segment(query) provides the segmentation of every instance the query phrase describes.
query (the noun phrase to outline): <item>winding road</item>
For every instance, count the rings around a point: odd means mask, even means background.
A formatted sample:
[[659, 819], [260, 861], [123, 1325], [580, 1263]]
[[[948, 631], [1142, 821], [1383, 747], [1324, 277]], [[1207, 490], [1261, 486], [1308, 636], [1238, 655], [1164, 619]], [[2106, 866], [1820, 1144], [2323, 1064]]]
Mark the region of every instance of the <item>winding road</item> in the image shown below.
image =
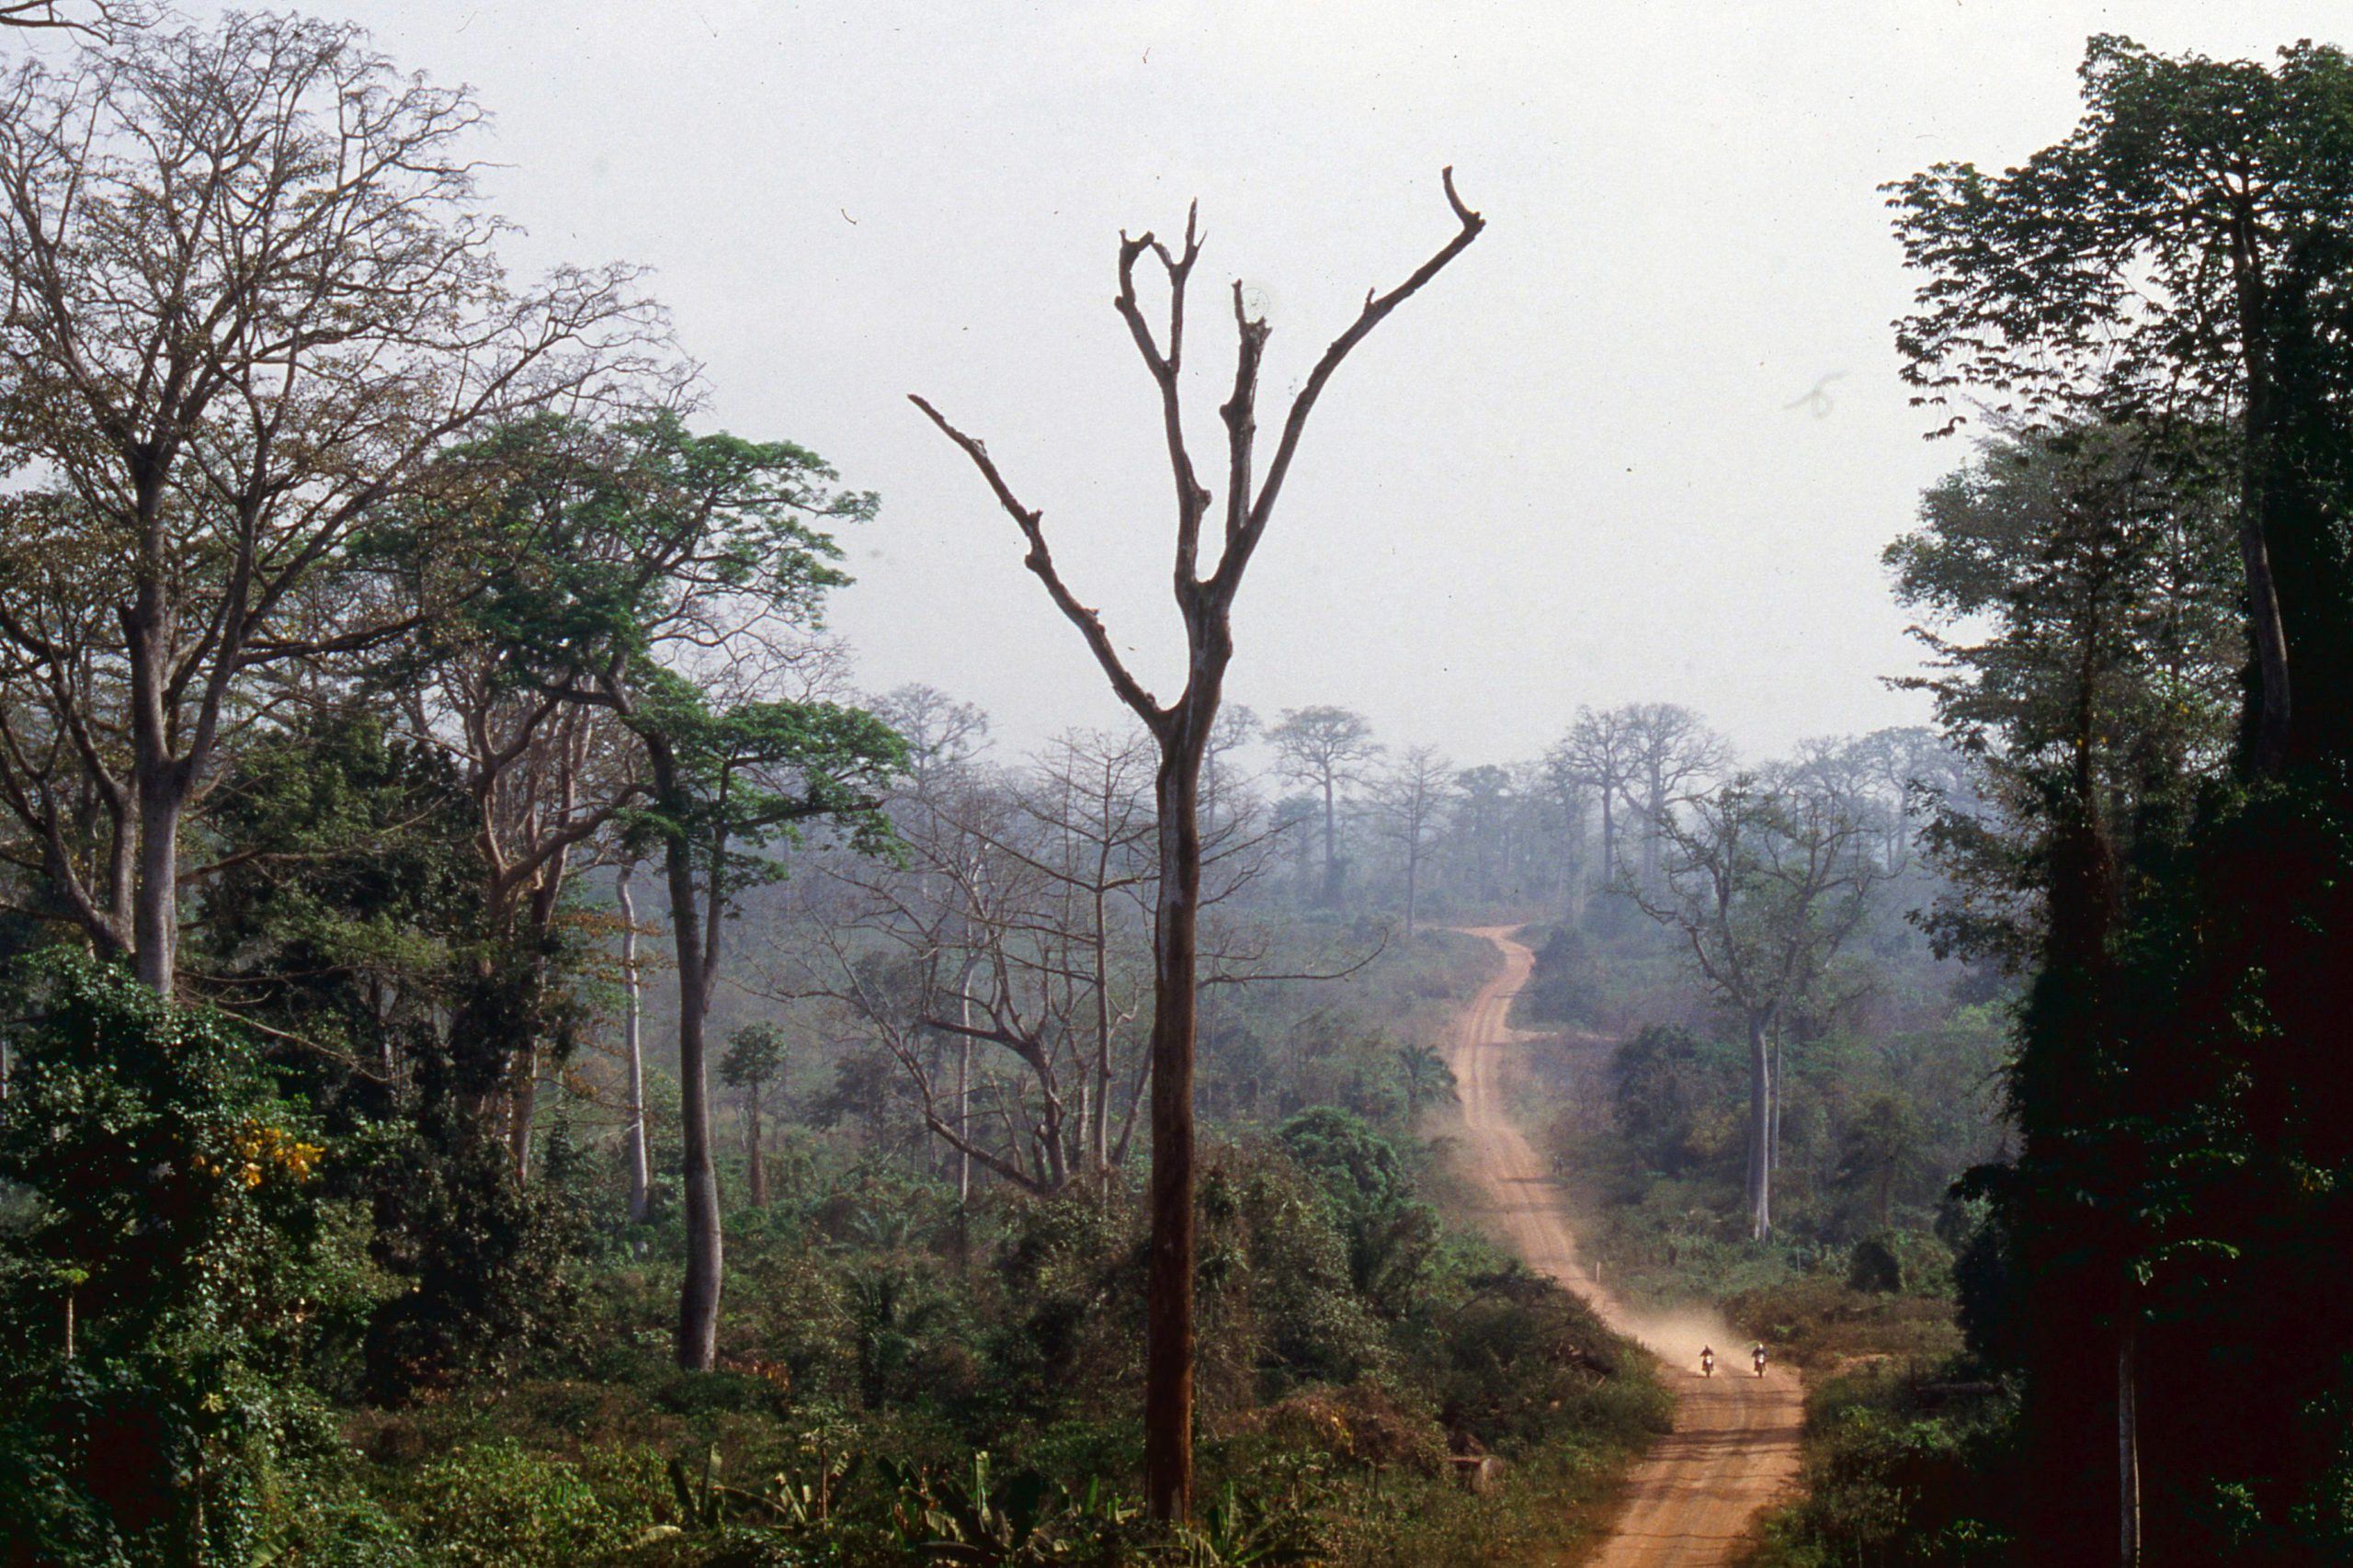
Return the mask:
[[[1729, 1562], [1756, 1511], [1794, 1483], [1803, 1391], [1795, 1373], [1777, 1367], [1762, 1381], [1751, 1376], [1730, 1327], [1711, 1313], [1633, 1314], [1589, 1279], [1578, 1263], [1574, 1238], [1545, 1163], [1514, 1118], [1513, 1106], [1523, 1099], [1517, 1045], [1527, 1037], [1508, 1026], [1509, 1005], [1533, 971], [1532, 950], [1510, 938], [1511, 926], [1471, 930], [1502, 952], [1503, 966], [1458, 1021], [1447, 1052], [1461, 1092], [1463, 1172], [1480, 1190], [1479, 1221], [1528, 1264], [1584, 1295], [1613, 1327], [1640, 1340], [1660, 1357], [1677, 1403], [1675, 1426], [1631, 1474], [1625, 1503], [1590, 1568], [1688, 1568]], [[1703, 1380], [1697, 1368], [1701, 1344], [1712, 1344], [1720, 1354], [1716, 1377]]]

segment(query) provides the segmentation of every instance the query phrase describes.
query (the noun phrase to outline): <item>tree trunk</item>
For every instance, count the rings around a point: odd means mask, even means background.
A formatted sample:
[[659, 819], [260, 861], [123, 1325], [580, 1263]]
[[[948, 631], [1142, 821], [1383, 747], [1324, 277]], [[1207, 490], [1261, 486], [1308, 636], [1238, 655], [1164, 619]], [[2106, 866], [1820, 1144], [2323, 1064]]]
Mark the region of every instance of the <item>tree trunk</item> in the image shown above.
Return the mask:
[[2119, 1559], [2121, 1568], [2138, 1568], [2141, 1556], [2141, 1508], [2138, 1450], [2137, 1365], [2138, 1316], [2127, 1288], [2118, 1324], [2117, 1408], [2118, 1414]]
[[139, 813], [140, 831], [133, 917], [134, 972], [140, 983], [166, 997], [173, 996], [176, 985], [177, 929], [177, 835], [184, 799], [176, 780], [177, 770], [167, 764], [141, 767]]
[[[665, 847], [678, 992], [678, 1061], [683, 1151], [682, 1171], [687, 1250], [676, 1339], [676, 1358], [682, 1369], [700, 1372], [713, 1368], [723, 1262], [722, 1221], [713, 1158], [707, 1074], [707, 1023], [718, 923], [704, 919], [703, 903], [697, 891], [692, 844], [682, 831], [674, 831]], [[647, 750], [654, 776], [657, 799], [668, 804], [680, 798], [676, 765], [666, 745], [648, 736]], [[718, 901], [722, 890], [712, 887], [709, 897]]]
[[2292, 715], [2287, 632], [2273, 567], [2268, 527], [2279, 436], [2274, 407], [2274, 370], [2265, 303], [2269, 290], [2260, 271], [2254, 214], [2243, 205], [2230, 229], [2245, 387], [2241, 420], [2241, 483], [2238, 534], [2245, 587], [2249, 642], [2256, 662], [2257, 678], [2245, 727], [2250, 765], [2257, 775], [2274, 775], [2287, 757]]
[[645, 1111], [644, 1071], [642, 1045], [642, 989], [637, 960], [636, 916], [631, 887], [634, 866], [626, 864], [620, 870], [616, 892], [623, 922], [622, 961], [626, 1004], [624, 1031], [631, 1108], [627, 1148], [630, 1184], [629, 1212], [631, 1222], [643, 1224], [650, 1217], [650, 1155]]
[[750, 1093], [746, 1107], [747, 1177], [750, 1201], [755, 1208], [765, 1209], [770, 1203], [765, 1167], [761, 1120], [757, 1088], [755, 1085]]
[[1747, 1160], [1747, 1195], [1751, 1210], [1753, 1239], [1763, 1240], [1770, 1234], [1769, 1186], [1770, 1106], [1773, 1087], [1767, 1037], [1768, 1016], [1752, 1012], [1747, 1020], [1751, 1070], [1750, 1120]]
[[135, 512], [145, 536], [141, 552], [142, 578], [133, 602], [122, 618], [131, 698], [130, 713], [133, 806], [138, 833], [131, 923], [134, 975], [140, 983], [168, 998], [176, 989], [177, 924], [177, 835], [194, 761], [185, 765], [173, 756], [167, 686], [176, 620], [168, 598], [160, 474], [143, 471], [135, 474]]
[[1324, 858], [1322, 907], [1335, 910], [1340, 904], [1341, 875], [1336, 852], [1336, 797], [1334, 780], [1327, 769], [1323, 783], [1324, 807]]
[[1162, 757], [1155, 780], [1160, 861], [1156, 904], [1154, 1017], [1150, 1043], [1152, 1095], [1151, 1244], [1148, 1268], [1145, 1414], [1147, 1506], [1154, 1518], [1181, 1519], [1189, 1516], [1193, 1474], [1195, 1212], [1193, 1077], [1196, 1023], [1197, 919], [1201, 853], [1195, 809], [1200, 743], [1217, 707], [1214, 687], [1206, 699], [1178, 716], [1160, 738]]
[[1665, 810], [1665, 785], [1654, 765], [1651, 769], [1647, 800], [1647, 812], [1642, 864], [1643, 885], [1646, 892], [1655, 891], [1659, 885], [1664, 814]]
[[1614, 815], [1612, 804], [1612, 788], [1606, 780], [1601, 790], [1603, 871], [1602, 885], [1605, 890], [1613, 887], [1616, 875]]
[[1090, 1142], [1089, 1161], [1106, 1196], [1109, 1191], [1111, 1106], [1113, 1079], [1111, 1001], [1108, 995], [1108, 947], [1107, 899], [1104, 891], [1108, 880], [1108, 849], [1098, 856], [1093, 900], [1092, 983], [1095, 997], [1095, 1061], [1093, 1064], [1091, 1119], [1086, 1134]]

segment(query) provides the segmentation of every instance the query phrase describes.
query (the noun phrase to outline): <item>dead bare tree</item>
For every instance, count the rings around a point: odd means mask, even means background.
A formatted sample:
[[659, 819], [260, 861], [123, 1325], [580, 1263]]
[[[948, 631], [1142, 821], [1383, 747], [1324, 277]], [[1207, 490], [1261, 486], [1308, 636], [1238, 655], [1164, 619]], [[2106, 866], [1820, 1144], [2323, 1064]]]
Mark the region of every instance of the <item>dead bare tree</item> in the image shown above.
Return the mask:
[[1383, 835], [1396, 845], [1404, 868], [1405, 937], [1410, 941], [1415, 933], [1418, 895], [1423, 866], [1430, 852], [1432, 836], [1448, 807], [1455, 773], [1452, 764], [1430, 744], [1406, 746], [1396, 761], [1375, 783], [1372, 804]]
[[[1196, 203], [1180, 249], [1173, 250], [1149, 233], [1120, 240], [1116, 306], [1159, 391], [1176, 508], [1173, 588], [1186, 633], [1187, 680], [1176, 699], [1164, 704], [1130, 672], [1097, 614], [1076, 596], [1053, 563], [1039, 512], [1022, 505], [983, 446], [917, 395], [914, 403], [972, 460], [1028, 544], [1025, 563], [1082, 636], [1117, 695], [1143, 722], [1159, 749], [1154, 791], [1159, 846], [1154, 937], [1154, 1017], [1151, 1045], [1153, 1161], [1146, 1358], [1146, 1488], [1149, 1511], [1163, 1520], [1188, 1517], [1191, 1504], [1195, 1267], [1193, 1085], [1198, 919], [1202, 858], [1199, 812], [1200, 773], [1233, 650], [1231, 616], [1236, 593], [1267, 527], [1313, 404], [1345, 358], [1378, 324], [1476, 240], [1484, 220], [1460, 200], [1449, 167], [1441, 181], [1459, 230], [1402, 284], [1385, 293], [1370, 290], [1357, 320], [1324, 349], [1291, 403], [1273, 457], [1261, 480], [1255, 472], [1258, 375], [1270, 328], [1246, 310], [1239, 279], [1232, 289], [1238, 347], [1233, 390], [1220, 412], [1227, 433], [1227, 478], [1222, 539], [1212, 571], [1200, 575], [1201, 537], [1213, 495], [1199, 478], [1182, 418], [1181, 379], [1187, 285], [1200, 251]], [[1165, 339], [1156, 336], [1137, 298], [1136, 266], [1148, 253], [1160, 263], [1169, 290]]]

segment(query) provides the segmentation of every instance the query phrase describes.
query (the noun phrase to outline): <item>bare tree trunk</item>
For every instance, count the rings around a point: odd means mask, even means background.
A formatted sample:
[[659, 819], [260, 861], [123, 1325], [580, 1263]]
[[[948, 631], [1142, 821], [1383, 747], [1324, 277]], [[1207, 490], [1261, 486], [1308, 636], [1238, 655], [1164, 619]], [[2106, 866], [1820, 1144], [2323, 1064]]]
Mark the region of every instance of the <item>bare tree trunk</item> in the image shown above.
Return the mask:
[[1323, 780], [1324, 814], [1324, 873], [1321, 906], [1326, 908], [1337, 908], [1340, 903], [1341, 879], [1340, 867], [1336, 853], [1336, 835], [1335, 782], [1328, 769]]
[[2119, 1559], [2121, 1568], [2137, 1568], [2141, 1556], [2141, 1506], [2138, 1453], [2137, 1364], [2138, 1315], [2127, 1287], [2118, 1325], [2118, 1358], [2117, 1383], [2119, 1489]]
[[2278, 462], [2274, 375], [2270, 341], [2260, 302], [2264, 290], [2254, 237], [2255, 217], [2242, 208], [2231, 226], [2233, 260], [2246, 386], [2241, 417], [2241, 487], [2238, 536], [2245, 586], [2249, 640], [2256, 657], [2259, 678], [2251, 700], [2255, 710], [2249, 760], [2257, 775], [2276, 775], [2287, 756], [2292, 716], [2290, 657], [2268, 535], [2273, 466]]
[[142, 767], [140, 785], [138, 869], [133, 915], [134, 972], [139, 983], [167, 998], [176, 989], [177, 929], [177, 835], [184, 801], [173, 777], [179, 771], [165, 762], [153, 767]]
[[1646, 891], [1654, 892], [1659, 886], [1664, 813], [1665, 809], [1665, 788], [1654, 755], [1648, 779], [1647, 812], [1642, 862], [1643, 885]]
[[[687, 1252], [676, 1347], [679, 1367], [693, 1372], [713, 1368], [724, 1262], [722, 1220], [712, 1150], [708, 1077], [707, 1024], [720, 922], [715, 918], [722, 894], [718, 887], [710, 888], [708, 912], [696, 886], [693, 846], [683, 830], [674, 829], [665, 842], [665, 863], [678, 991], [678, 1061], [683, 1151], [682, 1170]], [[654, 778], [656, 800], [667, 807], [680, 797], [679, 768], [665, 742], [648, 734], [644, 743]]]
[[1107, 902], [1103, 890], [1108, 879], [1108, 849], [1100, 856], [1093, 897], [1094, 921], [1091, 981], [1095, 994], [1096, 1031], [1092, 1116], [1089, 1131], [1091, 1162], [1097, 1180], [1101, 1182], [1108, 1196], [1111, 1142], [1110, 1135], [1113, 1063], [1111, 1005], [1108, 994], [1108, 947]]
[[617, 880], [617, 896], [623, 922], [622, 961], [626, 1005], [624, 1032], [631, 1106], [627, 1149], [630, 1185], [629, 1213], [632, 1223], [645, 1223], [650, 1215], [650, 1154], [645, 1111], [645, 1085], [642, 1041], [642, 988], [637, 959], [637, 922], [631, 886], [634, 865], [623, 864]]
[[1614, 812], [1612, 804], [1612, 789], [1606, 780], [1600, 791], [1603, 870], [1601, 884], [1605, 890], [1614, 886], [1616, 874]]
[[1747, 1020], [1751, 1066], [1750, 1124], [1747, 1162], [1747, 1193], [1752, 1213], [1752, 1238], [1761, 1240], [1770, 1234], [1770, 1108], [1773, 1090], [1773, 1076], [1767, 1038], [1768, 1016], [1752, 1012]]
[[1154, 1518], [1184, 1518], [1189, 1514], [1192, 1476], [1195, 1248], [1193, 1078], [1196, 1024], [1197, 919], [1201, 847], [1195, 812], [1200, 741], [1214, 715], [1217, 694], [1213, 684], [1204, 702], [1182, 716], [1165, 738], [1154, 793], [1159, 820], [1160, 875], [1156, 901], [1154, 1017], [1151, 1039], [1152, 1106], [1151, 1243], [1148, 1267], [1145, 1423], [1147, 1505]]
[[[961, 1035], [957, 1078], [957, 1127], [960, 1138], [969, 1137], [971, 1072], [972, 1054], [972, 1006], [969, 993], [971, 962], [968, 959], [965, 978], [960, 985], [961, 1002], [961, 1020], [966, 1032]], [[972, 1163], [969, 1148], [960, 1148], [958, 1159], [958, 1185], [960, 1213], [969, 1205], [972, 1187]]]

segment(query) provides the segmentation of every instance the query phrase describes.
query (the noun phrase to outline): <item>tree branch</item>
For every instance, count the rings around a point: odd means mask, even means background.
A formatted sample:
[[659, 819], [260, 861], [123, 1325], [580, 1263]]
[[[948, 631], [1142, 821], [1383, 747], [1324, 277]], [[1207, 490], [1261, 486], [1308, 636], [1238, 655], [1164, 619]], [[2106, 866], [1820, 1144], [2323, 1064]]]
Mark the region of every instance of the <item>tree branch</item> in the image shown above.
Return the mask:
[[1019, 527], [1029, 546], [1024, 563], [1042, 582], [1055, 605], [1079, 631], [1121, 700], [1157, 733], [1168, 722], [1167, 713], [1126, 668], [1114, 649], [1097, 611], [1080, 604], [1055, 569], [1042, 532], [1041, 514], [1025, 507], [1015, 496], [981, 441], [952, 426], [936, 408], [917, 393], [909, 398], [952, 441], [966, 453], [985, 478], [1002, 506]]

